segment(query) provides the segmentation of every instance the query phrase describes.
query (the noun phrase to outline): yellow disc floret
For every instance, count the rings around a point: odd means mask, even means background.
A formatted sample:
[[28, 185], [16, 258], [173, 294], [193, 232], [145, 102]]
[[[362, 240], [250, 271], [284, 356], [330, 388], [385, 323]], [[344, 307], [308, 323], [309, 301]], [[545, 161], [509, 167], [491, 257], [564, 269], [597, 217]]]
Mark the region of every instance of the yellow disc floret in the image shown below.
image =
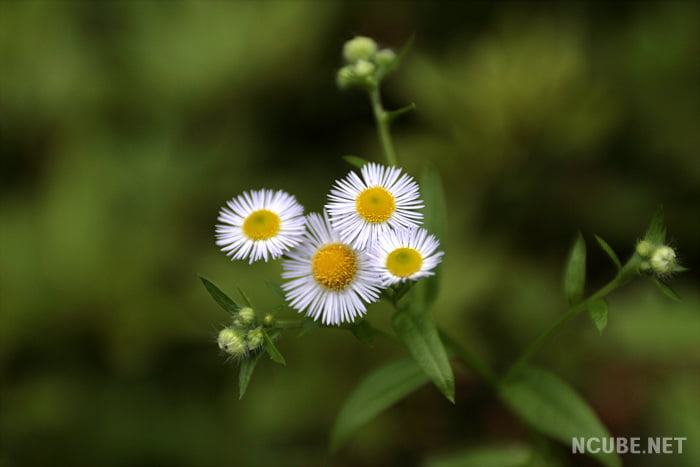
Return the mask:
[[244, 235], [253, 241], [262, 240], [266, 240], [275, 236], [280, 230], [280, 217], [275, 213], [265, 209], [261, 209], [252, 213], [244, 220], [242, 228]]
[[344, 290], [351, 283], [355, 276], [357, 269], [357, 263], [355, 254], [350, 247], [341, 243], [323, 245], [315, 254], [312, 260], [312, 271], [314, 279], [325, 288], [336, 291]]
[[388, 255], [386, 263], [387, 269], [393, 274], [400, 277], [408, 277], [420, 270], [423, 262], [423, 259], [419, 252], [411, 248], [397, 248]]
[[356, 208], [359, 215], [368, 222], [375, 223], [381, 223], [387, 221], [393, 214], [396, 206], [394, 196], [383, 187], [377, 186], [376, 187], [368, 188], [362, 191], [356, 198]]

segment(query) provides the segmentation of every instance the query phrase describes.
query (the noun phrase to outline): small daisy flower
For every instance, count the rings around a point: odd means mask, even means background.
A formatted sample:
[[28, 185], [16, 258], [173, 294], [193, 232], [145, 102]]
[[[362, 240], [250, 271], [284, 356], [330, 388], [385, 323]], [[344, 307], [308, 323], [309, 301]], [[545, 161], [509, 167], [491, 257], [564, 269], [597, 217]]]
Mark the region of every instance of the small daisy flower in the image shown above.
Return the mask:
[[263, 189], [246, 192], [226, 203], [227, 205], [220, 210], [218, 221], [222, 224], [216, 225], [216, 244], [232, 259], [249, 259], [249, 263], [260, 260], [276, 259], [299, 243], [303, 237], [304, 223], [303, 208], [293, 196], [284, 192]]
[[433, 275], [435, 267], [441, 262], [444, 253], [437, 250], [439, 246], [439, 241], [424, 229], [415, 227], [391, 231], [380, 237], [374, 245], [372, 256], [372, 264], [382, 281], [382, 285], [387, 286], [410, 280], [415, 280]]
[[325, 324], [338, 325], [344, 322], [352, 322], [367, 311], [365, 303], [376, 302], [379, 297], [378, 279], [370, 265], [370, 260], [365, 251], [359, 250], [344, 242], [330, 224], [326, 212], [323, 216], [315, 213], [307, 215], [307, 232], [304, 240], [299, 247], [288, 254], [282, 265], [283, 269], [282, 278], [291, 280], [282, 285], [287, 300], [292, 307]]
[[354, 247], [362, 249], [368, 246], [381, 235], [390, 230], [405, 227], [418, 226], [422, 221], [422, 214], [416, 210], [423, 208], [418, 186], [414, 179], [406, 174], [402, 174], [399, 168], [382, 166], [374, 163], [368, 163], [361, 170], [361, 177], [352, 171], [345, 179], [337, 180], [328, 197], [329, 202], [326, 206], [334, 229], [339, 233], [343, 241], [351, 243]]

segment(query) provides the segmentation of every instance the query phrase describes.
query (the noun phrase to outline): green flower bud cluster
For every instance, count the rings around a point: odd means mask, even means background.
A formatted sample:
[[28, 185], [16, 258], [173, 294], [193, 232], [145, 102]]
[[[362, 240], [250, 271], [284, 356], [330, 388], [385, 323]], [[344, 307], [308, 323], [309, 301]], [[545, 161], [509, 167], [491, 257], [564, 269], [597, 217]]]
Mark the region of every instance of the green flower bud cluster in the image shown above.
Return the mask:
[[647, 274], [653, 274], [658, 276], [662, 276], [684, 270], [678, 265], [675, 251], [670, 246], [664, 245], [656, 245], [647, 240], [641, 240], [637, 243], [636, 252], [642, 259], [639, 268], [640, 272]]
[[375, 41], [371, 38], [363, 36], [358, 36], [344, 43], [343, 52], [343, 56], [347, 64], [338, 71], [337, 76], [337, 84], [342, 89], [348, 88], [354, 86], [359, 86], [366, 87], [376, 85], [386, 70], [396, 61], [396, 55], [391, 49], [385, 49], [379, 50]]
[[[249, 307], [244, 307], [237, 312], [232, 324], [232, 326], [222, 329], [218, 334], [217, 341], [219, 348], [226, 353], [234, 357], [244, 357], [258, 349], [264, 344], [264, 332], [262, 327], [258, 325], [256, 315], [253, 309]], [[262, 323], [270, 322], [271, 315], [266, 315]]]

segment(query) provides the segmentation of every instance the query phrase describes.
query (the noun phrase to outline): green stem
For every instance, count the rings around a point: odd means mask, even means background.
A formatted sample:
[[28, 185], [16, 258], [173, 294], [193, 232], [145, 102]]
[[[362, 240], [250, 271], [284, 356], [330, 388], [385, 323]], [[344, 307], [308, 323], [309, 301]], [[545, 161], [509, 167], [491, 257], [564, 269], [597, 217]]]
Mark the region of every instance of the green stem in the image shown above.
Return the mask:
[[389, 130], [389, 119], [388, 112], [383, 108], [379, 91], [379, 86], [375, 85], [369, 90], [369, 94], [377, 127], [378, 133], [386, 159], [388, 165], [396, 166], [396, 158]]
[[634, 259], [629, 261], [615, 278], [603, 287], [586, 299], [570, 307], [564, 315], [552, 325], [538, 336], [508, 369], [503, 379], [507, 379], [512, 377], [518, 373], [550, 338], [566, 323], [580, 313], [588, 308], [591, 303], [604, 297], [616, 289], [628, 282], [635, 277], [636, 273], [637, 261]]

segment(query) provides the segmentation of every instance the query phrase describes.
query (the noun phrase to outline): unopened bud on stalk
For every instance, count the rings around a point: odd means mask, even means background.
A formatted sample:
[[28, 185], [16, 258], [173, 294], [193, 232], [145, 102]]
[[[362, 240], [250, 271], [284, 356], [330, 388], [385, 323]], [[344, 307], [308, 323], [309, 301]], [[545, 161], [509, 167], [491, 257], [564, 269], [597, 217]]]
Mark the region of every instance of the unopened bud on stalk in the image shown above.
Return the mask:
[[245, 355], [247, 349], [244, 337], [241, 332], [231, 328], [224, 328], [219, 333], [217, 340], [219, 348], [230, 355], [238, 357]]
[[263, 345], [264, 339], [263, 330], [260, 328], [254, 328], [247, 333], [247, 345], [249, 350], [252, 351], [258, 348]]
[[650, 242], [646, 240], [640, 240], [637, 244], [636, 249], [636, 253], [643, 258], [649, 258], [655, 249], [655, 245]]
[[396, 55], [394, 51], [390, 49], [382, 49], [376, 53], [374, 60], [378, 66], [387, 66], [393, 62], [396, 58]]
[[255, 313], [253, 309], [249, 307], [243, 307], [238, 313], [238, 321], [241, 325], [246, 326], [252, 324], [255, 320]]
[[670, 246], [660, 246], [654, 250], [649, 261], [651, 268], [655, 274], [662, 275], [669, 274], [675, 270], [676, 264], [676, 253]]
[[377, 51], [377, 44], [373, 39], [363, 36], [358, 36], [344, 43], [343, 52], [343, 56], [348, 63], [352, 63], [357, 61], [370, 59]]

